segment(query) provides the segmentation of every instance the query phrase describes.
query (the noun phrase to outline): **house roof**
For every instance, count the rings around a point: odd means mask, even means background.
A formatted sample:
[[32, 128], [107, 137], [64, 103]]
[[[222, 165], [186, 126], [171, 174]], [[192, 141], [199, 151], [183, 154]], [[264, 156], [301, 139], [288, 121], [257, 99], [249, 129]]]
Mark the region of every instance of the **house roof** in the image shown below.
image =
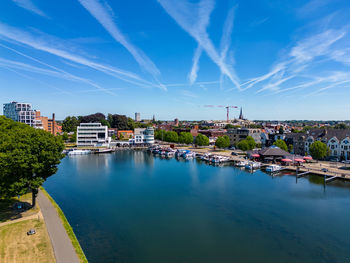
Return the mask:
[[335, 137], [340, 141], [341, 141], [347, 137], [350, 137], [350, 129], [312, 129], [311, 131], [310, 129], [308, 136], [311, 136], [315, 139], [319, 139], [328, 141], [329, 140], [334, 137]]
[[259, 152], [260, 155], [264, 157], [271, 156], [288, 156], [291, 154], [283, 150], [276, 146], [271, 146], [271, 147], [263, 149], [260, 151]]

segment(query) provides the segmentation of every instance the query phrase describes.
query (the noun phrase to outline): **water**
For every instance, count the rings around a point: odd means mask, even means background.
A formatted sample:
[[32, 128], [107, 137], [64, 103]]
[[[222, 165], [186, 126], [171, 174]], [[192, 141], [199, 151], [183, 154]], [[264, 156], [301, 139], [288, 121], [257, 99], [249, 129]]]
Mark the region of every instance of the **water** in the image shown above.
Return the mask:
[[44, 186], [60, 206], [73, 227], [78, 239], [90, 262], [250, 262], [349, 262], [350, 252], [350, 183], [331, 182], [324, 190], [321, 178], [317, 176], [295, 180], [295, 176], [287, 175], [273, 177], [259, 171], [251, 174], [230, 166], [220, 167], [213, 167], [199, 161], [182, 161], [161, 159], [141, 151], [122, 151], [114, 154], [75, 156], [63, 158], [57, 174], [48, 179]]

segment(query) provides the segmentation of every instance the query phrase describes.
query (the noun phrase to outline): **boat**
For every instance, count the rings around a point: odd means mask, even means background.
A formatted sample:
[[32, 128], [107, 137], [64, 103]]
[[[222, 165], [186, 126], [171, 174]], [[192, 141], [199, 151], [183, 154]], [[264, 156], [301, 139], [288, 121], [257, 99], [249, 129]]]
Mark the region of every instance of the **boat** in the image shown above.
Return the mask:
[[177, 158], [182, 157], [183, 157], [183, 156], [186, 152], [186, 150], [181, 149], [177, 149], [179, 150], [176, 150], [175, 155]]
[[109, 148], [107, 149], [98, 149], [98, 151], [95, 151], [95, 154], [108, 153], [114, 152], [112, 151], [114, 150]]
[[244, 167], [249, 163], [246, 161], [240, 161], [234, 165], [237, 167]]
[[166, 157], [169, 158], [171, 158], [175, 156], [175, 151], [173, 149], [169, 148], [170, 149], [167, 149], [166, 153]]
[[195, 152], [193, 152], [188, 150], [187, 149], [183, 155], [184, 158], [188, 160], [191, 159], [193, 159], [195, 156], [196, 155]]
[[228, 157], [215, 155], [215, 156], [212, 157], [211, 160], [212, 163], [217, 163], [215, 164], [220, 163], [221, 163], [229, 161], [229, 158]]
[[267, 166], [265, 170], [267, 171], [265, 172], [269, 172], [271, 173], [280, 171], [282, 168], [281, 166], [274, 164], [270, 164], [272, 165]]
[[261, 163], [257, 162], [249, 162], [249, 163], [245, 165], [245, 169], [252, 170], [259, 169], [261, 167]]
[[206, 161], [208, 161], [208, 163], [211, 159], [211, 154], [209, 153], [205, 153], [205, 154], [201, 156], [201, 160]]
[[68, 152], [68, 156], [75, 155], [82, 155], [89, 154], [92, 152], [89, 150], [75, 150]]

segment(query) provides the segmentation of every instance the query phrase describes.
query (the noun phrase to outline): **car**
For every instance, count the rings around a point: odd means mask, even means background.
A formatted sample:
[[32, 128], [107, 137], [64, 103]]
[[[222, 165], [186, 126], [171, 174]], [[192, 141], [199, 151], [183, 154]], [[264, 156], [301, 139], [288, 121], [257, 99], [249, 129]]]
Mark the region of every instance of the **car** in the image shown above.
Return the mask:
[[27, 235], [32, 235], [36, 234], [36, 233], [35, 229], [30, 229], [27, 233]]
[[231, 155], [237, 156], [238, 154], [236, 152], [232, 152]]
[[342, 163], [346, 164], [350, 164], [350, 160], [343, 160]]
[[235, 150], [237, 149], [233, 146], [229, 147], [229, 150]]
[[322, 168], [321, 171], [326, 172], [328, 172], [328, 169], [326, 168]]

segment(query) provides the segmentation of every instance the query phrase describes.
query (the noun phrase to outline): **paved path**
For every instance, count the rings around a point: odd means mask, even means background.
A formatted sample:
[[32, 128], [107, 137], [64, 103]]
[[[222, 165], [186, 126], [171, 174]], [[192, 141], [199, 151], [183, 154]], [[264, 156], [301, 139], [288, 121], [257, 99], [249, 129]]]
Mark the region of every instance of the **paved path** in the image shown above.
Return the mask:
[[38, 196], [38, 200], [46, 225], [52, 244], [56, 260], [57, 263], [79, 263], [79, 260], [71, 242], [61, 221], [56, 211], [56, 210], [46, 196], [39, 190]]

